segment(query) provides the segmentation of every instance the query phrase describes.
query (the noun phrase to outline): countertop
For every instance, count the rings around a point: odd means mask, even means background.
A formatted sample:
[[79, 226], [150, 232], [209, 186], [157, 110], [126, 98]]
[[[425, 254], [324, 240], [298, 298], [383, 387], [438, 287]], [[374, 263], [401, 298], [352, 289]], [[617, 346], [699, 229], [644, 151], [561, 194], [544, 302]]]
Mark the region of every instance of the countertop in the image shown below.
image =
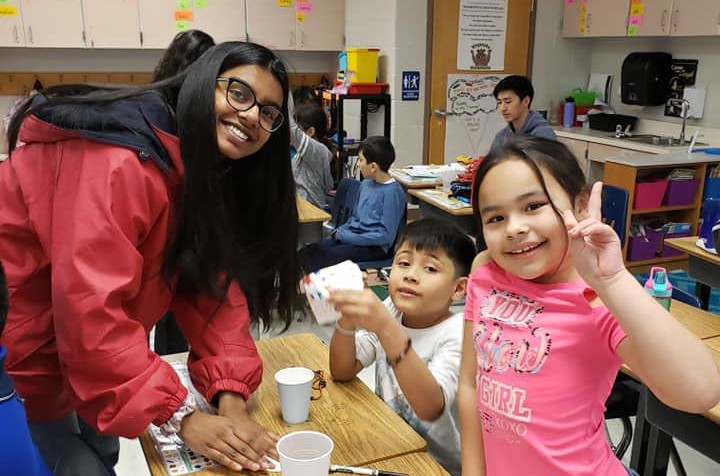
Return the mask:
[[635, 167], [654, 167], [659, 165], [664, 166], [686, 165], [704, 163], [713, 163], [720, 162], [720, 155], [708, 154], [701, 152], [695, 152], [690, 155], [687, 151], [687, 147], [683, 147], [682, 150], [671, 150], [659, 155], [636, 154], [620, 155], [606, 158], [601, 162], [612, 162]]
[[577, 127], [566, 128], [561, 126], [553, 126], [553, 129], [558, 137], [578, 140], [601, 144], [616, 147], [642, 152], [656, 154], [664, 154], [686, 150], [689, 145], [679, 146], [658, 146], [615, 138], [613, 133], [593, 130], [583, 130]]

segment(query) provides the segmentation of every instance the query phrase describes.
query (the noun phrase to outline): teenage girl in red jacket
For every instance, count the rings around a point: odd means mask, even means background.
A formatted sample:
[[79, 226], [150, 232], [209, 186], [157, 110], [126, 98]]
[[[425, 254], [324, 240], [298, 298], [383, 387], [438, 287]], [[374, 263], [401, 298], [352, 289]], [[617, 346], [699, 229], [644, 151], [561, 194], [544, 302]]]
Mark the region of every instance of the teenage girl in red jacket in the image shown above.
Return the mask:
[[[263, 368], [249, 331], [251, 321], [271, 322], [271, 306], [287, 324], [298, 277], [296, 265], [297, 221], [295, 190], [290, 166], [287, 112], [288, 80], [284, 66], [270, 50], [251, 43], [226, 43], [215, 46], [182, 74], [138, 89], [57, 86], [36, 97], [14, 117], [9, 134], [10, 158], [0, 165], [0, 261], [5, 264], [12, 303], [2, 344], [8, 348], [6, 366], [26, 404], [33, 437], [52, 470], [70, 433], [83, 435], [110, 467], [117, 461], [117, 436], [138, 437], [151, 422], [183, 439], [189, 447], [234, 469], [259, 469], [265, 454], [275, 455], [276, 436], [251, 420], [245, 402], [260, 383]], [[170, 366], [148, 348], [149, 329], [171, 308], [191, 347], [189, 369], [196, 388], [219, 409], [217, 416], [198, 411]]]

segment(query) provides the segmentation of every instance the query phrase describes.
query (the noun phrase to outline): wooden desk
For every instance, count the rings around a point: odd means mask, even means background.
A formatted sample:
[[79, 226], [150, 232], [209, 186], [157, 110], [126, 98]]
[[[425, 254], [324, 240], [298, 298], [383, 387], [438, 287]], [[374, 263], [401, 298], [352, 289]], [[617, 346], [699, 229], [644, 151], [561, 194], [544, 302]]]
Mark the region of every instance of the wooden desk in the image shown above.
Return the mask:
[[330, 214], [301, 198], [297, 196], [297, 205], [299, 220], [299, 231], [298, 242], [302, 244], [315, 242], [322, 240], [322, 232], [323, 222], [330, 220], [331, 218]]
[[[346, 383], [336, 383], [330, 378], [329, 365], [329, 353], [327, 348], [314, 334], [298, 334], [256, 342], [264, 365], [262, 384], [254, 395], [257, 406], [253, 413], [253, 418], [264, 427], [281, 435], [300, 430], [315, 430], [327, 434], [336, 444], [331, 458], [334, 464], [353, 466], [363, 466], [416, 452], [423, 452], [426, 448], [426, 441], [419, 435], [366, 386], [358, 378]], [[314, 369], [322, 369], [325, 373], [327, 385], [320, 399], [311, 403], [309, 422], [288, 426], [281, 418], [279, 397], [274, 379], [274, 372], [291, 365], [299, 365]], [[140, 438], [152, 476], [165, 475], [164, 468], [149, 436], [145, 434]], [[225, 468], [214, 468], [193, 474], [203, 475], [266, 474], [247, 472], [237, 473]], [[173, 354], [172, 359], [184, 359], [186, 354]]]
[[[638, 407], [630, 466], [641, 474], [656, 476], [665, 475], [667, 470], [671, 438], [675, 437], [713, 458], [715, 456], [704, 451], [703, 440], [712, 436], [715, 442], [720, 436], [720, 403], [701, 415], [690, 414], [670, 408], [659, 402], [644, 385]], [[720, 316], [708, 312], [674, 300], [669, 311], [675, 317], [710, 348], [720, 369]], [[623, 366], [623, 372], [637, 378], [628, 367]]]
[[449, 473], [426, 452], [417, 452], [402, 456], [367, 465], [367, 467], [382, 470], [406, 474], [410, 476], [449, 476]]
[[447, 192], [437, 189], [412, 189], [407, 192], [418, 199], [419, 199], [420, 213], [422, 217], [426, 218], [430, 217], [444, 219], [452, 222], [462, 230], [470, 235], [475, 236], [477, 233], [477, 226], [473, 214], [472, 206], [468, 204], [449, 196]]
[[688, 271], [691, 277], [697, 280], [697, 286], [696, 290], [702, 302], [703, 308], [707, 309], [709, 305], [711, 287], [720, 288], [720, 256], [708, 252], [696, 246], [697, 236], [665, 239], [664, 244], [688, 254]]
[[409, 175], [405, 169], [390, 169], [389, 172], [392, 177], [406, 189], [415, 189], [434, 188], [442, 185], [442, 181], [437, 177], [416, 177]]

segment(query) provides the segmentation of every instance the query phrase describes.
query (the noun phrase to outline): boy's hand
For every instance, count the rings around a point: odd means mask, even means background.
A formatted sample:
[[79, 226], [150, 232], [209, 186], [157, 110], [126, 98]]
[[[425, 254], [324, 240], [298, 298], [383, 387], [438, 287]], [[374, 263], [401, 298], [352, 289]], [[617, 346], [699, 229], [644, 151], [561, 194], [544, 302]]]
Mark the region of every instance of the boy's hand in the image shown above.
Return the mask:
[[596, 182], [593, 186], [588, 205], [588, 217], [578, 223], [572, 211], [566, 210], [563, 215], [569, 238], [570, 253], [579, 274], [591, 287], [603, 286], [615, 280], [626, 270], [623, 262], [620, 242], [616, 232], [609, 226], [601, 222], [601, 202], [602, 182]]
[[387, 323], [393, 321], [393, 318], [385, 306], [371, 289], [365, 289], [361, 291], [351, 290], [339, 290], [331, 291], [329, 302], [333, 304], [335, 308], [343, 317], [352, 321], [357, 327], [361, 327], [377, 334], [379, 334]]

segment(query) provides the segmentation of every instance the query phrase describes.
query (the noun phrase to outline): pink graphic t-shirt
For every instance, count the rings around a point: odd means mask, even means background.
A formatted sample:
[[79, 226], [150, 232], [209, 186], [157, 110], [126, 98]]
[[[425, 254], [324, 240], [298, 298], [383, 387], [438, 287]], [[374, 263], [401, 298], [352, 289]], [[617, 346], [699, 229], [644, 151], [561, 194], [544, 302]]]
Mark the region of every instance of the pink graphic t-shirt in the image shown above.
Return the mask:
[[584, 281], [547, 285], [538, 284], [518, 278], [491, 262], [470, 274], [464, 318], [472, 323], [478, 370], [476, 376], [478, 413], [482, 425], [487, 476], [516, 476], [522, 470], [523, 474], [583, 476], [626, 476], [627, 472], [611, 451], [604, 434], [604, 404], [610, 392], [621, 362], [614, 349], [626, 335], [605, 306], [591, 307], [584, 295], [593, 292]]

